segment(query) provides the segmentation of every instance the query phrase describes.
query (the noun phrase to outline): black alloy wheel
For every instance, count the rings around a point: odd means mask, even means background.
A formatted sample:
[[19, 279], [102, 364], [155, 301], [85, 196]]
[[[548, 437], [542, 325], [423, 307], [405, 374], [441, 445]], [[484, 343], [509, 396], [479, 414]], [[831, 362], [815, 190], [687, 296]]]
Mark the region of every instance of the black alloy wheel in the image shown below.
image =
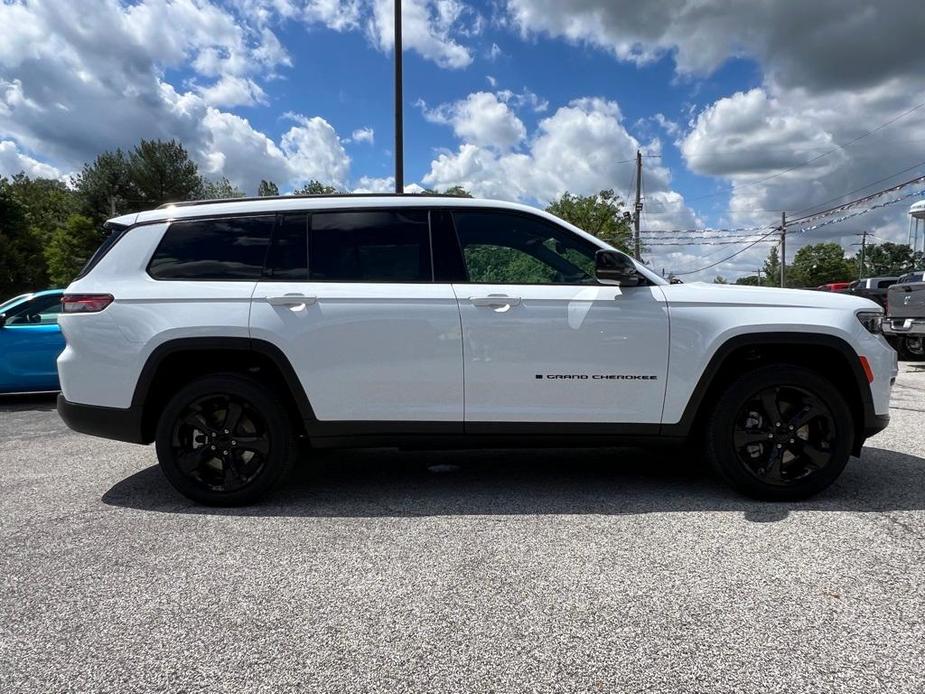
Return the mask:
[[209, 505], [231, 506], [253, 502], [277, 484], [291, 468], [297, 448], [290, 417], [277, 394], [252, 377], [239, 374], [219, 374], [194, 381], [177, 392], [162, 411], [157, 428], [156, 445], [159, 463], [167, 478], [176, 489], [194, 501]]
[[793, 485], [826, 467], [831, 461], [834, 448], [836, 428], [831, 409], [814, 394], [803, 388], [790, 386], [765, 388], [750, 398], [740, 409], [736, 417], [733, 433], [733, 444], [737, 455], [744, 468], [764, 483], [777, 486]]
[[176, 420], [171, 440], [172, 454], [181, 473], [210, 490], [220, 492], [234, 492], [252, 482], [265, 467], [271, 447], [271, 441], [264, 417], [247, 401], [239, 397], [225, 394], [201, 397], [190, 403]]
[[842, 393], [828, 380], [809, 368], [788, 364], [769, 364], [744, 373], [725, 388], [707, 422], [706, 430], [707, 456], [718, 475], [738, 490], [750, 496], [770, 500], [794, 500], [808, 497], [828, 487], [840, 474], [849, 460], [855, 436], [854, 416]]

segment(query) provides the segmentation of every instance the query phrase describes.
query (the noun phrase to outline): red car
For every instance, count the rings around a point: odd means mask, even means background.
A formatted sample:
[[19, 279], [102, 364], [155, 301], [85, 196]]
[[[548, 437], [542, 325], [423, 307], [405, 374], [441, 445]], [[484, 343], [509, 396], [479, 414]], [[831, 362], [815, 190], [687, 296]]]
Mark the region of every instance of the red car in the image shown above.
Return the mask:
[[834, 282], [832, 283], [824, 284], [817, 287], [816, 289], [820, 291], [837, 292], [842, 292], [848, 289], [851, 283], [849, 282]]

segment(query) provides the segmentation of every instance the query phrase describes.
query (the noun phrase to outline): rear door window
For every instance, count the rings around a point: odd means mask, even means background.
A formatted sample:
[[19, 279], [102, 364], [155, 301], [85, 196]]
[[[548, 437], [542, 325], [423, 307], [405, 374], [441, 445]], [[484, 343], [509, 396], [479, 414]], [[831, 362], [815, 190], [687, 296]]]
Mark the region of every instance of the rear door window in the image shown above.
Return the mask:
[[308, 261], [307, 238], [308, 218], [305, 213], [295, 215], [281, 215], [275, 231], [268, 255], [265, 276], [266, 280], [289, 281], [303, 281], [308, 279]]
[[157, 248], [149, 265], [149, 274], [156, 279], [177, 280], [255, 280], [261, 277], [267, 252], [275, 222], [275, 216], [182, 221], [171, 224]]
[[311, 281], [416, 283], [433, 281], [428, 212], [423, 209], [408, 210], [378, 210], [323, 212], [311, 214], [309, 249], [309, 273]]

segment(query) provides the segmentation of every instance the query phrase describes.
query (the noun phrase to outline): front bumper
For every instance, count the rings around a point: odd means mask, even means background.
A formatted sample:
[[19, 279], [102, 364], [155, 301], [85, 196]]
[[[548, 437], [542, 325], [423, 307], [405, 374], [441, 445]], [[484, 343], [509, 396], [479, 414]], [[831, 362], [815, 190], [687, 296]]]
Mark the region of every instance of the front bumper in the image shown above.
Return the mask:
[[883, 334], [894, 336], [925, 336], [925, 318], [883, 318], [881, 326]]
[[142, 436], [142, 421], [140, 409], [131, 407], [126, 409], [88, 405], [68, 401], [63, 394], [59, 394], [57, 400], [57, 412], [68, 427], [77, 432], [105, 438], [134, 443], [146, 443]]

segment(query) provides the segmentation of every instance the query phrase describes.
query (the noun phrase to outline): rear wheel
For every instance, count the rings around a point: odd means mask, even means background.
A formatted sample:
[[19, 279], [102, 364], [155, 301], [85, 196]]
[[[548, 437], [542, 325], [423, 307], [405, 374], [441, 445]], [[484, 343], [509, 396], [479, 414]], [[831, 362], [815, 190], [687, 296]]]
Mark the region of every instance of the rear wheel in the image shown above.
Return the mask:
[[780, 364], [767, 366], [748, 373], [729, 386], [719, 399], [707, 430], [708, 454], [713, 467], [721, 477], [738, 490], [753, 497], [774, 500], [788, 500], [806, 498], [828, 487], [843, 470], [850, 456], [854, 434], [853, 416], [844, 398], [833, 385], [806, 368]]
[[176, 393], [164, 409], [157, 427], [156, 446], [159, 463], [167, 478], [177, 490], [192, 500], [208, 505], [231, 506], [253, 502], [277, 484], [290, 470], [296, 450], [296, 443], [287, 413], [270, 391], [254, 379], [236, 374], [221, 374], [196, 380]]

